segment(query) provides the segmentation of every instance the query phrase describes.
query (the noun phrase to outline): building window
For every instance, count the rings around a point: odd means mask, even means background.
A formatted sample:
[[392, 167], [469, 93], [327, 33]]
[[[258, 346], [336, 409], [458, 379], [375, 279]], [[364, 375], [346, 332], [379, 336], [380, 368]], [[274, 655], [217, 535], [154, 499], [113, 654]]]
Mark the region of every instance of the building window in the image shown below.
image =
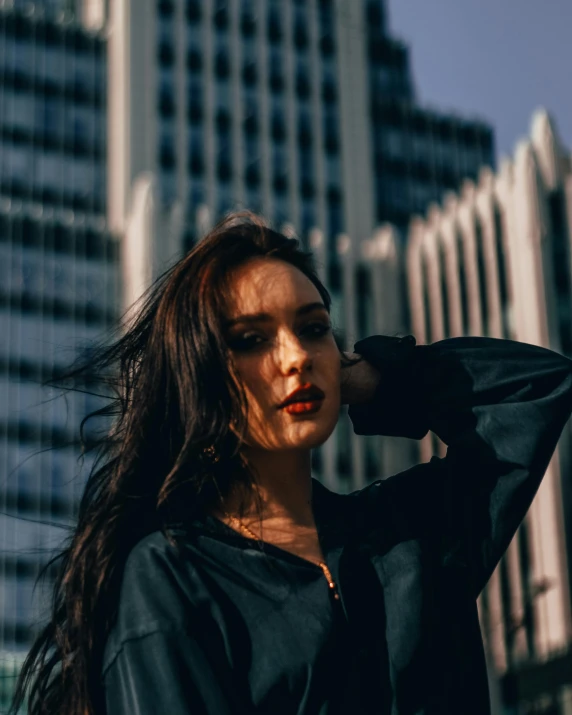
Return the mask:
[[339, 148], [338, 129], [338, 120], [337, 111], [326, 109], [323, 115], [323, 124], [324, 146], [327, 154], [336, 154]]
[[161, 139], [160, 150], [160, 166], [165, 171], [171, 171], [175, 168], [176, 158], [175, 145], [173, 137], [171, 134], [164, 134]]
[[458, 263], [460, 296], [461, 306], [462, 330], [464, 335], [469, 335], [469, 330], [468, 295], [466, 268], [466, 259], [464, 247], [464, 241], [462, 235], [459, 231], [456, 231], [456, 239]]
[[250, 2], [247, 3], [243, 1], [240, 21], [241, 31], [244, 37], [249, 38], [255, 35], [256, 29], [256, 18], [253, 4]]
[[257, 73], [257, 66], [255, 62], [250, 61], [244, 64], [243, 69], [242, 75], [243, 81], [247, 86], [252, 86], [256, 84], [258, 78]]
[[277, 44], [281, 42], [283, 36], [282, 31], [280, 13], [279, 8], [273, 4], [269, 9], [268, 14], [268, 22], [267, 33], [269, 41], [273, 44]]
[[282, 108], [279, 109], [275, 108], [272, 112], [271, 127], [272, 137], [275, 142], [282, 143], [286, 137], [286, 127], [283, 110]]
[[230, 71], [230, 63], [227, 51], [224, 49], [218, 49], [215, 60], [215, 72], [218, 78], [225, 79], [229, 77]]
[[328, 189], [327, 196], [327, 226], [330, 250], [335, 252], [335, 242], [338, 235], [344, 231], [344, 222], [343, 207], [341, 195], [341, 191], [336, 186], [332, 186]]
[[174, 13], [174, 0], [158, 0], [158, 5], [157, 5], [159, 16], [166, 18], [171, 18]]
[[187, 0], [186, 9], [187, 20], [193, 24], [200, 22], [201, 18], [201, 0]]
[[450, 321], [449, 319], [450, 303], [448, 295], [447, 268], [445, 249], [443, 245], [441, 237], [438, 237], [438, 244], [439, 266], [442, 308], [443, 319], [444, 337], [450, 337]]
[[507, 267], [505, 259], [505, 243], [503, 239], [503, 222], [499, 207], [495, 204], [494, 211], [494, 221], [495, 243], [497, 261], [502, 325], [503, 338], [512, 338], [512, 327], [510, 323], [510, 312], [509, 297], [507, 279]]
[[294, 43], [298, 51], [303, 51], [307, 48], [309, 40], [307, 28], [308, 20], [304, 12], [296, 8], [294, 24]]
[[308, 68], [307, 64], [300, 62], [298, 65], [296, 75], [296, 90], [299, 100], [305, 100], [309, 98], [311, 91], [311, 89]]
[[200, 52], [196, 49], [189, 49], [187, 56], [187, 66], [190, 72], [197, 73], [202, 69], [202, 56]]
[[335, 77], [331, 76], [324, 76], [322, 83], [322, 100], [327, 104], [332, 104], [336, 102], [337, 98], [337, 85]]
[[175, 95], [173, 83], [164, 79], [160, 83], [159, 98], [159, 110], [162, 117], [167, 118], [173, 117], [175, 113]]
[[244, 110], [245, 114], [244, 119], [244, 130], [246, 134], [251, 135], [257, 134], [258, 130], [258, 104], [256, 94], [253, 92], [249, 92], [245, 94], [244, 101]]
[[220, 181], [224, 183], [229, 181], [232, 175], [232, 150], [231, 137], [229, 133], [220, 134], [218, 138], [218, 149], [217, 172]]
[[421, 273], [422, 293], [423, 298], [422, 303], [425, 337], [426, 344], [430, 344], [434, 339], [431, 322], [431, 302], [429, 285], [430, 275], [429, 277], [428, 260], [424, 248], [422, 245], [420, 252]]
[[201, 181], [193, 180], [192, 179], [189, 194], [189, 203], [191, 212], [199, 206], [204, 203], [205, 199], [205, 193], [203, 184]]
[[570, 262], [568, 233], [566, 223], [566, 207], [564, 192], [560, 189], [552, 192], [548, 195], [548, 207], [552, 239], [550, 243], [552, 250], [553, 271], [557, 303], [558, 320], [561, 346], [563, 352], [568, 355], [572, 355], [572, 313], [570, 305], [572, 298], [570, 280]]
[[386, 28], [386, 24], [384, 10], [382, 3], [382, 0], [368, 0], [366, 8], [366, 21], [369, 28], [374, 31], [377, 35], [385, 33]]
[[299, 145], [307, 151], [312, 144], [312, 123], [310, 111], [303, 110], [301, 109], [298, 116], [298, 137]]
[[158, 47], [158, 59], [161, 66], [166, 67], [172, 67], [174, 63], [175, 56], [174, 55], [174, 50], [172, 42], [161, 40]]
[[259, 162], [260, 161], [256, 160], [247, 164], [245, 172], [245, 182], [248, 188], [253, 189], [258, 187], [261, 179], [260, 174]]
[[215, 10], [213, 19], [216, 29], [220, 32], [224, 31], [228, 28], [229, 20], [229, 16], [228, 9], [226, 4], [226, 0], [215, 0]]
[[481, 219], [477, 215], [475, 218], [475, 233], [477, 253], [477, 269], [479, 284], [479, 293], [483, 335], [489, 336], [489, 316], [487, 294], [487, 282], [485, 260], [485, 253], [483, 229]]
[[189, 118], [192, 123], [196, 123], [201, 121], [203, 116], [203, 98], [202, 83], [197, 79], [193, 77], [189, 83], [188, 88]]
[[311, 229], [315, 227], [317, 222], [316, 219], [315, 206], [313, 202], [309, 201], [302, 201], [301, 223], [301, 227], [303, 235], [307, 235]]
[[281, 92], [284, 87], [283, 60], [282, 54], [278, 48], [271, 47], [269, 55], [270, 66], [269, 69], [269, 81], [270, 89], [275, 93]]
[[193, 175], [198, 176], [202, 175], [204, 171], [203, 139], [201, 131], [193, 131], [190, 136], [189, 151], [190, 149], [189, 164], [189, 170]]
[[322, 56], [329, 57], [333, 55], [335, 51], [335, 46], [334, 39], [332, 34], [329, 33], [322, 36], [319, 43]]

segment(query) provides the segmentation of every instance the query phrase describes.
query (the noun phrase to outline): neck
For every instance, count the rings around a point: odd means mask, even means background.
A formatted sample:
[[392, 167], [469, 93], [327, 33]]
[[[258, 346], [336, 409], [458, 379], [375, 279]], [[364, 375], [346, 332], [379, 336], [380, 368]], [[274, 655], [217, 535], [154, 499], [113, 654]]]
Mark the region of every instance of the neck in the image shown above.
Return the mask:
[[[262, 519], [286, 521], [294, 524], [310, 526], [314, 524], [311, 501], [312, 495], [311, 464], [311, 450], [288, 451], [280, 452], [245, 448], [244, 453], [256, 476], [255, 490], [261, 499]], [[251, 499], [245, 506], [243, 514], [245, 518], [258, 518], [256, 499]], [[236, 515], [239, 507], [237, 499], [231, 494], [226, 501], [226, 512], [231, 515]]]

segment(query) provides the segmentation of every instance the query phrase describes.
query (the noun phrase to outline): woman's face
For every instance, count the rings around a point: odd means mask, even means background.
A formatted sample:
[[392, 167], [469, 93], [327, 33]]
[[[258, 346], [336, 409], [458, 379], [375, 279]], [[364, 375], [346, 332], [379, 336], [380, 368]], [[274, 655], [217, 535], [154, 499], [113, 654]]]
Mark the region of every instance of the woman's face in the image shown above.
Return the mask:
[[[315, 286], [300, 270], [281, 260], [270, 258], [254, 258], [233, 271], [231, 283], [232, 300], [228, 308], [226, 336], [237, 373], [245, 389], [248, 406], [248, 420], [245, 442], [249, 447], [270, 450], [310, 449], [323, 443], [333, 431], [339, 415], [341, 364], [340, 354], [331, 331], [329, 315]], [[309, 383], [321, 390], [324, 398], [304, 407], [299, 406], [287, 409], [280, 406], [295, 389]]]

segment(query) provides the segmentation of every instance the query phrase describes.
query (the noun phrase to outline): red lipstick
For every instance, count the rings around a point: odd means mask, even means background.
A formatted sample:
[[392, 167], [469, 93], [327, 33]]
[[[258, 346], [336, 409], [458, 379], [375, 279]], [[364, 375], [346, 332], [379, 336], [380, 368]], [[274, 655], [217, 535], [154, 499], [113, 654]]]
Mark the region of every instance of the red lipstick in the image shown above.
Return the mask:
[[285, 410], [290, 414], [306, 414], [315, 412], [319, 410], [325, 397], [324, 392], [316, 386], [310, 383], [306, 383], [293, 391], [278, 407]]

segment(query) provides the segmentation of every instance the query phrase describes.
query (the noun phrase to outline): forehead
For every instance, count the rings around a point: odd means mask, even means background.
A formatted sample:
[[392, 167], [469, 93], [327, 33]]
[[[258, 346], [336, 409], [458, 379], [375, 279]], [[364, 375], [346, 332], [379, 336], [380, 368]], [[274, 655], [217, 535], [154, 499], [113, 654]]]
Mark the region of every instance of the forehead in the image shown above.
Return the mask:
[[316, 287], [300, 270], [290, 264], [280, 260], [271, 258], [254, 258], [234, 270], [230, 276], [229, 311], [230, 315], [263, 311], [295, 309], [299, 304], [316, 301], [321, 301], [321, 297]]

